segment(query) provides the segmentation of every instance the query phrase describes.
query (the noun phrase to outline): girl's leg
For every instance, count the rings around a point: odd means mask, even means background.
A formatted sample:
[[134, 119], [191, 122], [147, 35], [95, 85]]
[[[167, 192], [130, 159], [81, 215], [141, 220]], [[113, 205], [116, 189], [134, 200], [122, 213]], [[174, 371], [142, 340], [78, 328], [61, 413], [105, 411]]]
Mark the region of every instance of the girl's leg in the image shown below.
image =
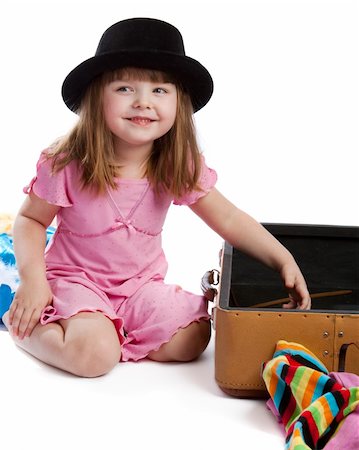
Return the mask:
[[[120, 361], [121, 349], [117, 333], [111, 320], [99, 312], [82, 312], [65, 320], [61, 320], [44, 325], [38, 324], [29, 337], [22, 340], [13, 337], [16, 344], [23, 349], [40, 360], [48, 364], [79, 376], [88, 377], [94, 377], [102, 375], [108, 372]], [[8, 314], [4, 315], [3, 320], [8, 329]]]
[[209, 320], [200, 320], [202, 321], [192, 323], [185, 328], [181, 329], [175, 334], [173, 336], [170, 341], [162, 345], [159, 350], [150, 352], [148, 358], [153, 360], [162, 362], [175, 361], [190, 361], [196, 359], [206, 348], [209, 342], [211, 334], [211, 326]]

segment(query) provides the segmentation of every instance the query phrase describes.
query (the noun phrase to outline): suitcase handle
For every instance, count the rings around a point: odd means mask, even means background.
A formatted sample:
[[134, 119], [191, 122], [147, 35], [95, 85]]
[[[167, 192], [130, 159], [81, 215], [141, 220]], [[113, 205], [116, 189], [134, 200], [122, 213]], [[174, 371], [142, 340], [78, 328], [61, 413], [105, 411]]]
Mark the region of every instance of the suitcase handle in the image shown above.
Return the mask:
[[354, 342], [350, 342], [352, 343], [343, 344], [340, 349], [339, 352], [338, 372], [344, 372], [345, 370], [345, 365], [347, 350], [350, 345], [353, 345], [357, 347], [359, 351], [359, 346]]

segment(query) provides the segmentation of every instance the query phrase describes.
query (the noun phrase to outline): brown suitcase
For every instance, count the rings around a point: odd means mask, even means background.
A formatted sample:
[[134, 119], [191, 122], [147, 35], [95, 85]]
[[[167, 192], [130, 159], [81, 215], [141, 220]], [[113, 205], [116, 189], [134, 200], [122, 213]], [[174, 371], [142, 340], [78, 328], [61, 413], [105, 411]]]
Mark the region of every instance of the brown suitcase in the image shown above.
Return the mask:
[[266, 228], [291, 251], [298, 263], [306, 279], [312, 298], [312, 307], [311, 311], [283, 310], [281, 306], [287, 294], [277, 273], [257, 262], [225, 243], [222, 254], [220, 286], [213, 313], [215, 332], [215, 378], [222, 390], [233, 396], [259, 398], [268, 396], [261, 375], [262, 364], [272, 358], [276, 342], [281, 339], [302, 344], [315, 354], [322, 361], [329, 371], [345, 370], [359, 375], [359, 227], [345, 227], [318, 225], [264, 224]]

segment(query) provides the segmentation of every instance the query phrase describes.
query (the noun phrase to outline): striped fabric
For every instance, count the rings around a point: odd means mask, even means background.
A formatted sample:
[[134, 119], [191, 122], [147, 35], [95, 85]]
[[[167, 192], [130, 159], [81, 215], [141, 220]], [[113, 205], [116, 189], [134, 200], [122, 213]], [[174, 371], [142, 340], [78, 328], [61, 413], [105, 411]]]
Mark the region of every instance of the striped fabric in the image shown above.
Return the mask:
[[345, 388], [330, 377], [326, 368], [317, 358], [314, 354], [300, 344], [278, 341], [273, 359], [264, 364], [263, 379], [276, 409], [281, 417], [286, 433], [285, 450], [323, 449], [328, 441], [332, 437], [341, 421], [359, 405], [359, 387]]

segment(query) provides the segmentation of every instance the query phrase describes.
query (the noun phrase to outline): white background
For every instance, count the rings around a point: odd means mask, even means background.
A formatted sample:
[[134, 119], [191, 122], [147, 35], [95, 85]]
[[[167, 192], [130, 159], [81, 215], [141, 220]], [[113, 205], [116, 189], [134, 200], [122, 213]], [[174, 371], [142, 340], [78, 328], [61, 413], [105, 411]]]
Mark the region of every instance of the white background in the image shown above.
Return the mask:
[[[359, 155], [358, 148], [358, 71], [358, 0], [306, 0], [258, 1], [224, 0], [110, 1], [106, 0], [16, 1], [2, 0], [0, 40], [1, 138], [0, 213], [15, 213], [23, 199], [22, 188], [32, 177], [39, 152], [71, 127], [77, 117], [62, 103], [60, 91], [63, 78], [81, 61], [92, 56], [103, 31], [114, 22], [131, 17], [152, 17], [169, 21], [181, 30], [188, 55], [200, 61], [212, 73], [215, 88], [212, 100], [196, 117], [200, 143], [208, 164], [216, 169], [219, 175], [218, 188], [236, 204], [262, 222], [359, 225], [358, 180]], [[282, 448], [282, 439], [275, 424], [257, 404], [224, 398], [216, 389], [212, 372], [213, 346], [196, 366], [208, 371], [199, 382], [198, 375], [185, 376], [193, 369], [172, 368], [144, 363], [142, 367], [152, 369], [154, 388], [145, 409], [150, 425], [158, 413], [170, 431], [166, 408], [171, 404], [176, 425], [185, 417], [187, 429], [193, 433], [198, 420], [198, 434], [192, 442], [208, 448], [220, 441], [220, 431], [208, 421], [220, 422], [223, 434], [238, 424], [243, 437], [251, 440], [251, 448]], [[118, 399], [118, 429], [112, 422], [106, 438], [108, 444], [130, 445], [121, 423], [130, 414], [134, 422], [141, 405], [141, 374], [130, 365], [121, 367], [95, 386], [96, 396], [86, 382], [67, 378], [17, 354], [18, 359], [8, 373], [8, 382], [24, 383], [28, 373], [33, 383], [39, 376], [48, 388], [54, 383], [54, 391], [37, 391], [36, 383], [28, 399], [24, 385], [19, 396], [7, 395], [0, 415], [11, 405], [12, 419], [30, 420], [26, 433], [17, 437], [24, 445], [27, 434], [38, 424], [39, 441], [42, 433], [49, 438], [51, 433], [42, 429], [42, 413], [56, 398], [56, 382], [65, 393], [64, 381], [70, 384], [68, 406], [73, 418], [71, 396], [79, 390], [84, 393], [86, 416], [101, 409], [107, 415], [116, 378], [127, 373], [126, 384], [133, 376], [137, 381], [128, 386], [135, 391], [132, 405], [130, 395], [123, 386]], [[199, 280], [205, 270], [219, 265], [217, 256], [222, 241], [185, 207], [172, 207], [164, 233], [164, 245], [170, 265], [168, 280], [198, 293]], [[197, 410], [189, 428], [186, 402], [189, 396], [203, 400], [203, 409]], [[130, 434], [135, 438], [133, 448], [144, 448], [145, 436], [163, 432], [161, 425], [135, 437], [132, 422]], [[173, 397], [169, 378], [162, 384], [158, 377], [174, 376], [177, 389], [182, 389], [181, 400]], [[157, 448], [177, 448], [174, 443], [185, 442], [186, 431], [178, 424], [181, 439], [171, 434], [173, 441]], [[86, 448], [100, 448], [100, 437], [105, 431], [100, 427], [101, 433], [84, 441]], [[0, 337], [10, 361], [14, 350], [4, 331]], [[59, 408], [55, 408], [55, 422], [66, 416], [64, 393]], [[227, 444], [226, 448], [248, 448], [240, 445], [238, 432], [232, 446]], [[265, 426], [256, 424], [256, 409]], [[15, 435], [10, 448], [17, 449]], [[180, 381], [177, 369], [184, 371]], [[179, 409], [173, 408], [173, 402], [179, 402]], [[17, 435], [14, 421], [11, 433]], [[77, 429], [74, 421], [68, 431]], [[90, 427], [96, 431], [96, 424], [91, 422]]]

